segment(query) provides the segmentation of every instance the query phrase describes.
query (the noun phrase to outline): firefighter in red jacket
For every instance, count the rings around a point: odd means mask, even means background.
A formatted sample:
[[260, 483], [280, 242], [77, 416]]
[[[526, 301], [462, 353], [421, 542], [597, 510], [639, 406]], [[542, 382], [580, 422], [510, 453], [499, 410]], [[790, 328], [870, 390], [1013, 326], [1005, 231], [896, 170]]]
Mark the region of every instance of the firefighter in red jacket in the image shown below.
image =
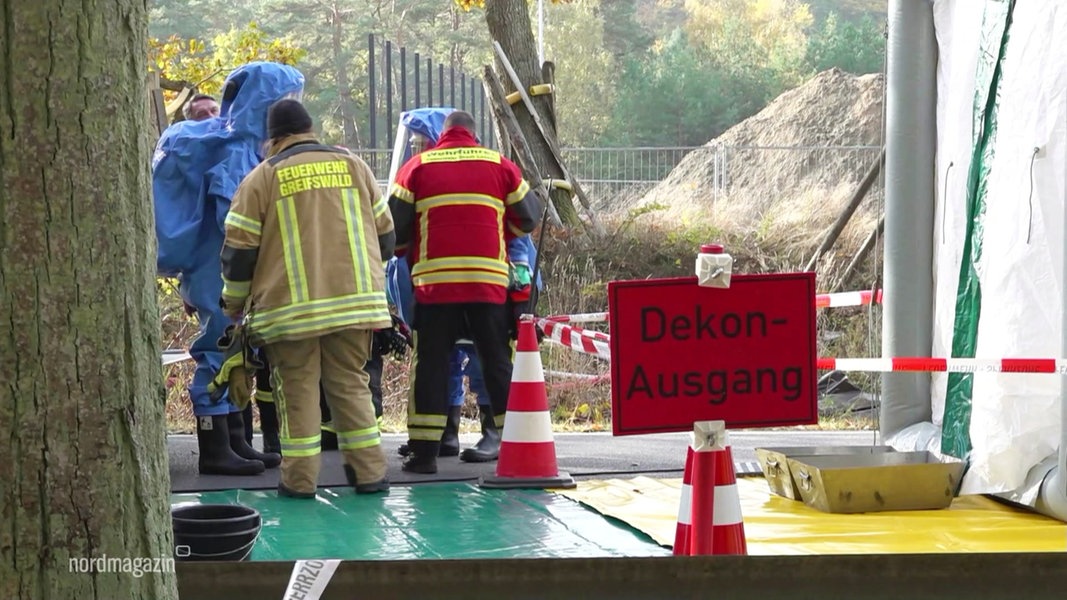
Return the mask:
[[457, 110], [447, 117], [437, 146], [410, 159], [398, 172], [388, 199], [396, 231], [396, 254], [409, 260], [415, 299], [413, 324], [416, 358], [412, 382], [414, 406], [409, 405], [408, 424], [410, 454], [404, 464], [404, 471], [427, 474], [436, 473], [440, 440], [446, 425], [449, 358], [458, 339], [470, 336], [481, 359], [495, 423], [502, 428], [512, 371], [510, 334], [513, 317], [506, 303], [509, 281], [507, 241], [535, 230], [538, 202], [515, 164], [498, 153], [480, 146], [474, 137], [475, 121], [469, 113]]

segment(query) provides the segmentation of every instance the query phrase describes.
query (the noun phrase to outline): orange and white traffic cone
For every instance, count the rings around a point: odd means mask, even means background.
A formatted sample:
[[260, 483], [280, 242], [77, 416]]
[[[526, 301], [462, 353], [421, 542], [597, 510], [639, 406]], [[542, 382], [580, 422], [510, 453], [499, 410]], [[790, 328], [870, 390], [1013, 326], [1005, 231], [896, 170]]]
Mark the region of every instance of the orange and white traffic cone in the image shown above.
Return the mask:
[[693, 494], [693, 510], [690, 548], [692, 555], [747, 555], [747, 546], [733, 461], [723, 421], [697, 422], [694, 427]]
[[692, 446], [688, 447], [680, 499], [675, 540], [673, 548], [673, 555], [680, 556], [690, 555], [690, 543], [692, 524], [692, 473], [694, 452]]
[[712, 550], [714, 555], [747, 555], [747, 546], [740, 501], [731, 449], [728, 442], [724, 448], [713, 452], [716, 461], [715, 470], [715, 485]]
[[479, 482], [480, 487], [509, 489], [524, 488], [575, 488], [576, 484], [572, 477], [558, 469], [544, 376], [534, 323], [531, 317], [524, 315], [519, 325], [519, 333], [500, 449], [494, 476], [483, 476]]

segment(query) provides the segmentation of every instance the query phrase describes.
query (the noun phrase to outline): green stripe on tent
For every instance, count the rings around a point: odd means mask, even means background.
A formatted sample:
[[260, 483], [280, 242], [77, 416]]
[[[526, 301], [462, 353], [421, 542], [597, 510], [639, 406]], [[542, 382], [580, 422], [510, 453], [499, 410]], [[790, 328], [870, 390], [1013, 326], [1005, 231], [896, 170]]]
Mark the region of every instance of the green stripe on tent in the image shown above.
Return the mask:
[[[986, 0], [983, 21], [983, 30], [976, 82], [972, 136], [973, 150], [968, 177], [966, 229], [955, 311], [952, 348], [952, 357], [975, 358], [978, 325], [981, 311], [981, 290], [976, 267], [981, 258], [989, 172], [994, 156], [994, 147], [997, 134], [997, 114], [1003, 62], [1009, 37], [1015, 0]], [[962, 459], [971, 449], [970, 431], [973, 391], [973, 373], [949, 373], [942, 434], [942, 452]]]

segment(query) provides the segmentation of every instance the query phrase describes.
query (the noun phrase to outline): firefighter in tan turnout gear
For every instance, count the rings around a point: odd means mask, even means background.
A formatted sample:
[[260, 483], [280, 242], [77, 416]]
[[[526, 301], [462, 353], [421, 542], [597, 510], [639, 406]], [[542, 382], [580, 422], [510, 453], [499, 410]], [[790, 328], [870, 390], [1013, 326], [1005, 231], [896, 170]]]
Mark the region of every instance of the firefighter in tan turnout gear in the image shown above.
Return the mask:
[[388, 491], [385, 460], [364, 365], [370, 356], [373, 330], [392, 327], [385, 291], [383, 258], [393, 254], [395, 239], [391, 214], [368, 165], [346, 150], [320, 144], [313, 135], [311, 118], [299, 101], [283, 100], [271, 106], [268, 119], [270, 147], [265, 160], [242, 181], [225, 221], [225, 243], [221, 258], [224, 285], [222, 303], [228, 316], [244, 319], [252, 344], [263, 348], [272, 367], [271, 380], [279, 418], [282, 459], [279, 495], [304, 498], [315, 498], [320, 464], [320, 379], [324, 388], [345, 463], [345, 475], [358, 494]]

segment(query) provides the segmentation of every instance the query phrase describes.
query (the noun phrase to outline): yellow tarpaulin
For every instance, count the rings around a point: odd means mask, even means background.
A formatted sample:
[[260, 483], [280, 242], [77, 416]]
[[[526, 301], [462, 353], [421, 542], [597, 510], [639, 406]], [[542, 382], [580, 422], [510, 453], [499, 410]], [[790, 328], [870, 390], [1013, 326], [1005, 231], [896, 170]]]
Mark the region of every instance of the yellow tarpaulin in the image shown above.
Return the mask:
[[[1007, 506], [983, 496], [958, 497], [948, 509], [933, 511], [910, 511], [857, 514], [827, 514], [771, 493], [763, 478], [740, 478], [738, 484], [749, 555], [945, 553], [988, 552], [1067, 552], [1067, 523]], [[580, 481], [576, 490], [553, 490], [588, 506], [607, 516], [614, 517], [645, 533], [662, 545], [673, 546], [682, 479], [657, 479], [638, 477], [630, 480]]]

